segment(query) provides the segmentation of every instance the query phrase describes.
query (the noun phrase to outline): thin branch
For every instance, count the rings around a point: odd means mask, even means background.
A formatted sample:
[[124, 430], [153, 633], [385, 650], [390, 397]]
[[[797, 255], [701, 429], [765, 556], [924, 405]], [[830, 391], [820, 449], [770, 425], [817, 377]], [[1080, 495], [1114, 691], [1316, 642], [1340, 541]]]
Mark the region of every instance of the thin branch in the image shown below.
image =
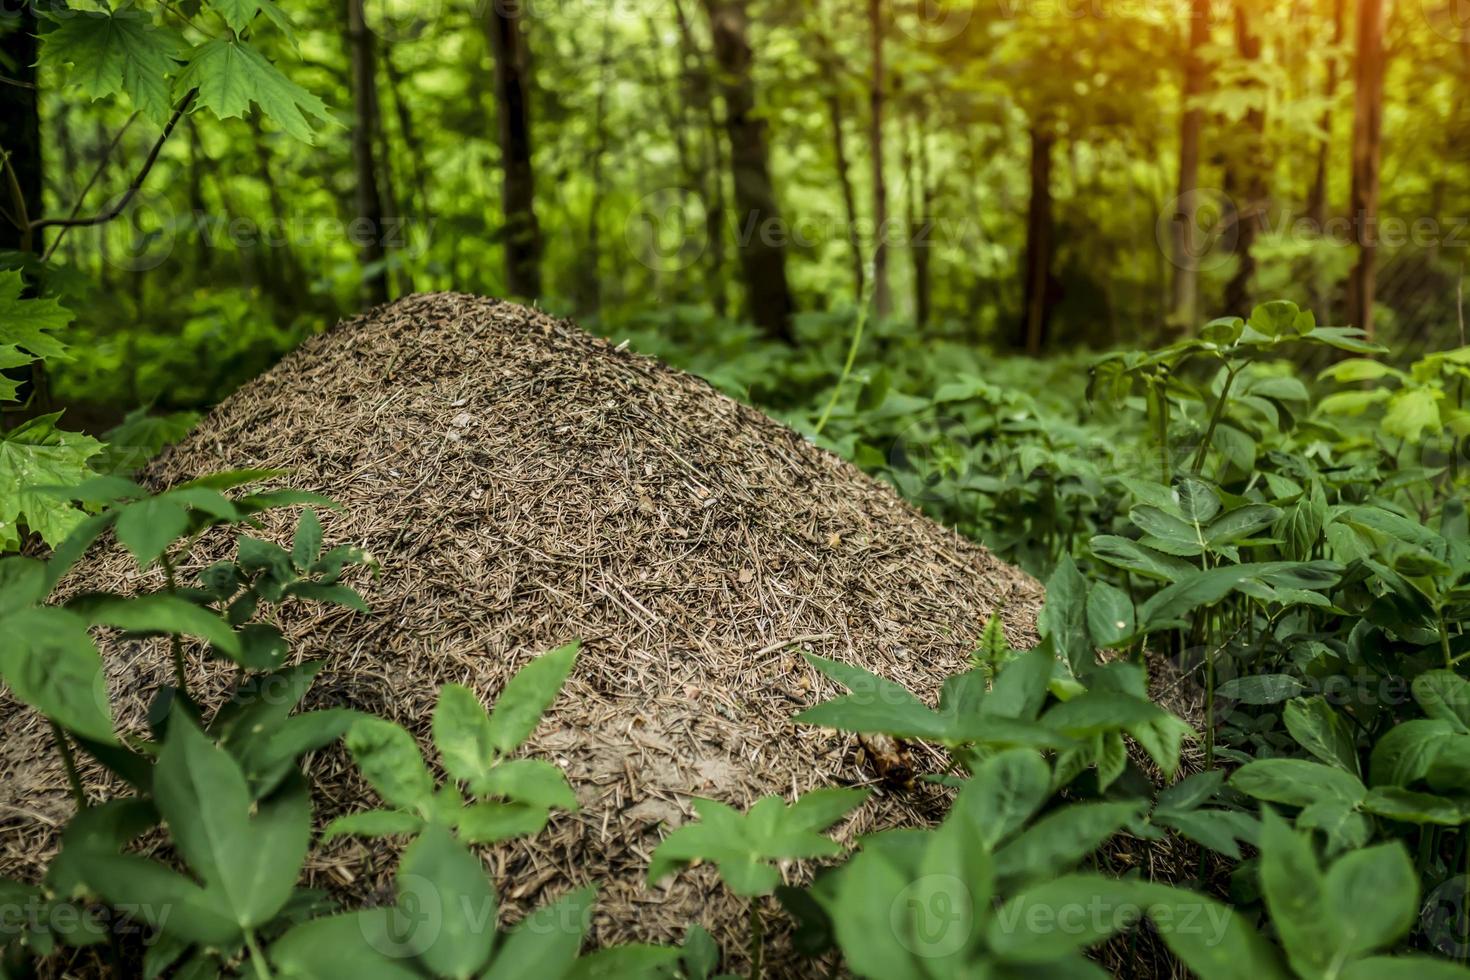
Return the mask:
[[29, 218], [24, 194], [10, 159], [10, 152], [0, 147], [0, 163], [2, 163], [12, 201], [17, 214], [8, 216], [17, 229], [23, 232], [23, 251], [29, 251]]
[[[139, 112], [134, 112], [119, 130], [103, 152], [95, 171], [78, 196], [68, 217], [70, 219], [76, 219], [88, 194], [105, 171], [112, 154], [128, 130], [139, 116]], [[65, 236], [68, 228], [63, 227], [43, 255], [42, 262], [49, 260]]]
[[3, 76], [0, 76], [0, 84], [4, 84], [19, 88], [30, 90], [36, 90], [37, 86], [34, 84]]
[[142, 167], [118, 201], [112, 206], [101, 213], [84, 218], [44, 218], [31, 221], [27, 227], [30, 233], [48, 227], [88, 227], [106, 223], [118, 217], [140, 189], [157, 160], [162, 148], [174, 129], [193, 103], [198, 89], [193, 89], [184, 98], [176, 109], [149, 153]]

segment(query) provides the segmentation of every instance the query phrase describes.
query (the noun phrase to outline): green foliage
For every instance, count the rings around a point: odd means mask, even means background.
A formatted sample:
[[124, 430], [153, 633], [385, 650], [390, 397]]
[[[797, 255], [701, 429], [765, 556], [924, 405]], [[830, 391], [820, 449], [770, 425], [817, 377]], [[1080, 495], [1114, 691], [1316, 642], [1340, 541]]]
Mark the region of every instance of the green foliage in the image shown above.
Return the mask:
[[471, 690], [457, 684], [442, 687], [433, 719], [433, 739], [451, 781], [438, 789], [410, 733], [384, 719], [364, 718], [353, 724], [345, 742], [363, 774], [389, 808], [363, 811], [336, 818], [323, 832], [326, 839], [341, 835], [385, 836], [417, 832], [426, 827], [452, 827], [465, 842], [487, 844], [540, 832], [554, 809], [576, 811], [578, 801], [560, 769], [542, 760], [507, 758], [527, 739], [561, 689], [575, 661], [580, 644], [572, 643], [532, 660], [507, 683], [492, 713], [487, 713]]

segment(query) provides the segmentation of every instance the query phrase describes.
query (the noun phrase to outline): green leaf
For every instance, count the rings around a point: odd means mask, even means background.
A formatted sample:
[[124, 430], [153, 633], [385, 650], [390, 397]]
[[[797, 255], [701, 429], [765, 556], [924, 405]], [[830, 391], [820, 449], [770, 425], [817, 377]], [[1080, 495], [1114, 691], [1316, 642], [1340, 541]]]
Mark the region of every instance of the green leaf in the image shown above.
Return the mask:
[[[1326, 873], [1325, 886], [1330, 908], [1327, 915], [1335, 930], [1334, 961], [1343, 962], [1392, 945], [1409, 931], [1418, 913], [1418, 876], [1402, 842], [1390, 843], [1348, 853], [1334, 863]], [[1373, 909], [1373, 915], [1362, 915], [1364, 909]]]
[[363, 718], [353, 724], [346, 737], [346, 745], [364, 776], [384, 801], [393, 806], [427, 815], [433, 806], [434, 782], [411, 735], [400, 726], [379, 718]]
[[257, 804], [250, 793], [243, 774], [229, 754], [200, 732], [183, 712], [175, 712], [170, 719], [167, 739], [154, 771], [154, 797], [159, 811], [170, 830], [175, 847], [242, 931], [260, 926], [274, 918], [292, 894], [309, 846], [312, 807], [303, 781], [298, 779], [273, 797]]
[[537, 657], [520, 670], [507, 684], [497, 700], [489, 721], [487, 736], [492, 747], [502, 754], [511, 753], [528, 738], [551, 703], [555, 700], [571, 670], [580, 647], [580, 642], [574, 642], [549, 653]]
[[195, 636], [206, 640], [227, 655], [238, 656], [242, 651], [240, 637], [216, 614], [176, 596], [161, 593], [131, 597], [107, 596], [88, 601], [77, 610], [84, 612], [92, 623], [115, 627], [129, 632]]
[[0, 619], [15, 612], [38, 604], [45, 599], [49, 591], [45, 564], [32, 558], [12, 556], [0, 560]]
[[1117, 536], [1101, 535], [1091, 539], [1089, 547], [1095, 557], [1114, 566], [1152, 578], [1167, 581], [1176, 581], [1183, 577], [1192, 575], [1199, 570], [1196, 566], [1179, 558], [1148, 547], [1130, 539]]
[[1283, 718], [1288, 731], [1297, 742], [1320, 761], [1337, 767], [1356, 776], [1360, 774], [1360, 765], [1353, 735], [1346, 721], [1320, 696], [1291, 700], [1284, 709]]
[[26, 285], [23, 273], [16, 269], [0, 270], [0, 345], [21, 348], [37, 359], [63, 360], [68, 358], [66, 345], [50, 334], [65, 328], [73, 319], [73, 314], [53, 298], [39, 298], [23, 297]]
[[1339, 768], [1303, 760], [1274, 758], [1253, 761], [1237, 770], [1228, 781], [1232, 787], [1258, 799], [1294, 806], [1304, 807], [1327, 799], [1356, 804], [1366, 795], [1367, 790], [1356, 776]]
[[[1029, 963], [1046, 963], [1069, 953], [1091, 947], [1131, 924], [1143, 914], [1134, 883], [1118, 881], [1094, 874], [1069, 874], [1025, 889], [996, 910], [986, 929], [986, 942], [991, 951], [1010, 962]], [[1080, 916], [1068, 912], [1083, 909], [1088, 911]]]
[[1095, 644], [1103, 648], [1108, 648], [1121, 644], [1133, 636], [1136, 630], [1136, 622], [1133, 602], [1125, 592], [1105, 582], [1099, 582], [1092, 587], [1087, 600], [1087, 619], [1089, 632]]
[[492, 769], [481, 779], [471, 783], [471, 791], [477, 796], [500, 796], [515, 802], [534, 806], [574, 811], [578, 809], [577, 799], [561, 769], [545, 760], [517, 759], [503, 762]]
[[1416, 824], [1432, 824], [1457, 827], [1464, 823], [1467, 817], [1466, 811], [1456, 801], [1432, 794], [1412, 791], [1394, 786], [1371, 788], [1363, 803], [1364, 811], [1387, 819]]
[[851, 690], [853, 694], [827, 701], [797, 715], [795, 722], [864, 733], [876, 732], [904, 737], [943, 739], [950, 730], [943, 718], [925, 705], [903, 687], [861, 668], [805, 653], [806, 660], [822, 673]]
[[1074, 674], [1081, 675], [1092, 664], [1094, 657], [1087, 626], [1087, 609], [1088, 586], [1069, 554], [1064, 553], [1046, 584], [1046, 599], [1038, 621], [1038, 630], [1043, 638], [1050, 638], [1055, 648], [1072, 667]]
[[1288, 674], [1266, 673], [1248, 675], [1231, 679], [1221, 684], [1217, 690], [1217, 697], [1251, 705], [1268, 705], [1280, 703], [1296, 696], [1304, 689], [1304, 685], [1297, 677]]
[[0, 674], [17, 698], [74, 733], [110, 745], [117, 745], [102, 662], [89, 634], [86, 620], [74, 613], [54, 607], [37, 607], [16, 612], [0, 621]]
[[[847, 967], [857, 976], [895, 980], [924, 980], [927, 976], [904, 945], [905, 941], [913, 943], [908, 917], [928, 913], [927, 906], [908, 906], [910, 880], [878, 845], [879, 838], [865, 840], [863, 849], [842, 868], [835, 879], [835, 891], [830, 908], [833, 929]], [[947, 931], [974, 925], [972, 921], [941, 919], [926, 921], [932, 935], [942, 940]], [[956, 903], [947, 900], [942, 908], [954, 909]], [[895, 919], [904, 928], [901, 932], [895, 928]]]
[[1381, 424], [1383, 432], [1392, 437], [1403, 439], [1413, 444], [1419, 443], [1426, 429], [1436, 434], [1443, 428], [1438, 402], [1444, 393], [1430, 388], [1407, 388], [1396, 392], [1389, 400], [1388, 407]]
[[268, 954], [281, 976], [303, 980], [337, 980], [343, 976], [355, 980], [415, 980], [422, 975], [412, 967], [409, 950], [402, 948], [393, 930], [393, 909], [370, 908], [341, 915], [315, 919], [295, 925], [271, 945]]
[[478, 844], [489, 844], [539, 833], [547, 823], [549, 815], [547, 808], [516, 803], [482, 802], [464, 808], [458, 815], [456, 826], [461, 837], [468, 842]]
[[119, 542], [133, 554], [140, 568], [146, 568], [165, 553], [169, 547], [187, 531], [189, 526], [188, 512], [184, 506], [161, 497], [153, 497], [123, 507], [116, 518], [116, 531]]
[[588, 926], [596, 894], [594, 888], [585, 888], [570, 893], [551, 906], [538, 909], [508, 935], [495, 955], [489, 969], [482, 975], [481, 980], [519, 980], [532, 977], [556, 978], [564, 976], [576, 959]]
[[261, 3], [257, 0], [209, 0], [209, 6], [221, 15], [234, 33], [240, 34], [261, 9]]
[[374, 838], [418, 833], [424, 827], [424, 820], [416, 815], [401, 810], [373, 809], [344, 815], [333, 820], [323, 830], [321, 836], [323, 843], [338, 837], [350, 835]]
[[[1268, 808], [1263, 811], [1260, 871], [1263, 894], [1273, 922], [1293, 968], [1302, 976], [1321, 976], [1328, 973], [1333, 959], [1341, 924], [1333, 921], [1334, 908], [1326, 881], [1314, 856], [1308, 836], [1294, 831]], [[1363, 918], [1360, 909], [1354, 917]]]
[[568, 971], [562, 980], [655, 980], [668, 975], [668, 970], [677, 964], [680, 954], [679, 950], [669, 947], [634, 943], [603, 948], [577, 960]]
[[0, 550], [15, 549], [20, 545], [22, 526], [39, 535], [49, 545], [56, 547], [84, 522], [86, 515], [75, 507], [35, 488], [45, 486], [76, 484], [92, 476], [87, 462], [102, 451], [102, 444], [93, 438], [56, 429], [59, 413], [32, 419], [0, 437]]
[[126, 3], [111, 13], [72, 9], [55, 18], [55, 28], [42, 35], [41, 63], [64, 70], [69, 91], [90, 101], [116, 94], [126, 94], [144, 115], [161, 126], [168, 118], [172, 109], [167, 78], [179, 69], [176, 60], [188, 46], [180, 34], [168, 27], [155, 22], [152, 16]]
[[1048, 798], [1051, 779], [1050, 769], [1040, 754], [1030, 749], [1009, 749], [985, 760], [961, 789], [952, 811], [952, 818], [964, 820], [984, 847], [992, 848], [1020, 829]]
[[321, 554], [323, 543], [323, 529], [316, 511], [309, 508], [303, 512], [294, 535], [292, 553], [293, 559], [299, 568], [307, 568], [313, 564]]
[[306, 116], [312, 116], [323, 124], [335, 124], [324, 103], [314, 95], [292, 82], [264, 57], [240, 39], [215, 39], [198, 46], [175, 82], [175, 91], [180, 93], [198, 88], [198, 104], [211, 110], [220, 118], [243, 118], [253, 103], [292, 137], [307, 143], [313, 143], [313, 129]]
[[397, 876], [398, 904], [394, 918], [395, 932], [431, 972], [441, 977], [468, 978], [484, 967], [494, 945], [497, 917], [495, 892], [479, 859], [454, 839], [446, 828], [430, 824], [404, 854]]
[[494, 743], [489, 716], [473, 692], [462, 685], [448, 684], [441, 687], [432, 722], [433, 739], [446, 771], [454, 778], [470, 783], [483, 779], [497, 760], [499, 753]]
[[1437, 754], [1456, 732], [1445, 720], [1415, 719], [1396, 726], [1377, 740], [1371, 754], [1369, 770], [1371, 783], [1376, 786], [1405, 786], [1427, 776]]
[[1436, 957], [1420, 955], [1407, 955], [1394, 957], [1385, 956], [1368, 958], [1347, 964], [1340, 976], [1342, 980], [1470, 980], [1470, 971], [1464, 967]]
[[1083, 803], [1070, 805], [1045, 816], [998, 850], [995, 855], [995, 871], [999, 878], [1031, 882], [1045, 879], [1071, 870], [1138, 814], [1140, 808], [1135, 802], [1118, 803]]
[[1133, 508], [1129, 514], [1130, 520], [1148, 535], [1153, 546], [1172, 555], [1184, 557], [1198, 555], [1204, 550], [1204, 544], [1200, 530], [1194, 525], [1157, 507], [1144, 505]]
[[1273, 524], [1280, 518], [1282, 513], [1278, 508], [1261, 504], [1251, 504], [1230, 511], [1218, 517], [1208, 525], [1204, 532], [1209, 546], [1214, 549], [1238, 542]]
[[1414, 698], [1429, 717], [1445, 721], [1456, 731], [1463, 734], [1470, 734], [1470, 684], [1453, 671], [1442, 669], [1427, 671], [1414, 678], [1412, 688]]
[[1267, 941], [1234, 909], [1203, 895], [1159, 884], [1141, 883], [1138, 887], [1150, 918], [1168, 946], [1192, 972], [1205, 980], [1288, 980], [1292, 975], [1281, 962], [1275, 947]]

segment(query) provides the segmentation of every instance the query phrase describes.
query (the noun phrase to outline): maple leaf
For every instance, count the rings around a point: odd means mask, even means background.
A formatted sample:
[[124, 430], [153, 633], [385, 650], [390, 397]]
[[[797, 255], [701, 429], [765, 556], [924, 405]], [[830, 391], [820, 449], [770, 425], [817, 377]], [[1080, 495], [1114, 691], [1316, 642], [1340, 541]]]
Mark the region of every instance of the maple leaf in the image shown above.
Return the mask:
[[57, 15], [55, 28], [43, 35], [40, 63], [66, 69], [67, 85], [92, 101], [115, 94], [126, 94], [144, 115], [161, 124], [168, 120], [172, 107], [168, 77], [178, 71], [178, 57], [189, 47], [178, 32], [154, 22], [151, 16], [127, 4], [112, 12], [69, 10]]
[[313, 128], [307, 118], [308, 114], [326, 125], [337, 123], [321, 100], [290, 80], [256, 50], [240, 40], [212, 40], [198, 47], [176, 82], [176, 92], [198, 88], [198, 102], [221, 118], [243, 118], [253, 102], [264, 115], [274, 120], [290, 135], [307, 143], [313, 142]]

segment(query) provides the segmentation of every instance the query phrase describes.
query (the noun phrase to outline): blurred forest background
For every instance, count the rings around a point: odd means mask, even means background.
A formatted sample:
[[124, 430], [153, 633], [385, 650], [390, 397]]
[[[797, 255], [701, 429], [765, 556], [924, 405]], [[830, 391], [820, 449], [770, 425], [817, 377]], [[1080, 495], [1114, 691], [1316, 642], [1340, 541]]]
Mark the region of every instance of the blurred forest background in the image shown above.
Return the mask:
[[[172, 410], [207, 407], [336, 318], [410, 291], [454, 290], [520, 298], [714, 375], [813, 347], [813, 386], [838, 368], [857, 307], [870, 302], [876, 342], [1043, 354], [1163, 341], [1266, 299], [1293, 299], [1326, 323], [1365, 326], [1404, 359], [1459, 343], [1457, 303], [1470, 237], [1470, 11], [1463, 0], [670, 0], [335, 0], [331, 4], [199, 3], [6, 6], [0, 139], [8, 160], [0, 241], [4, 262], [73, 311], [68, 359], [49, 364], [20, 415], [67, 405], [69, 424], [101, 431], [141, 404]], [[758, 369], [733, 387], [760, 386]]]

